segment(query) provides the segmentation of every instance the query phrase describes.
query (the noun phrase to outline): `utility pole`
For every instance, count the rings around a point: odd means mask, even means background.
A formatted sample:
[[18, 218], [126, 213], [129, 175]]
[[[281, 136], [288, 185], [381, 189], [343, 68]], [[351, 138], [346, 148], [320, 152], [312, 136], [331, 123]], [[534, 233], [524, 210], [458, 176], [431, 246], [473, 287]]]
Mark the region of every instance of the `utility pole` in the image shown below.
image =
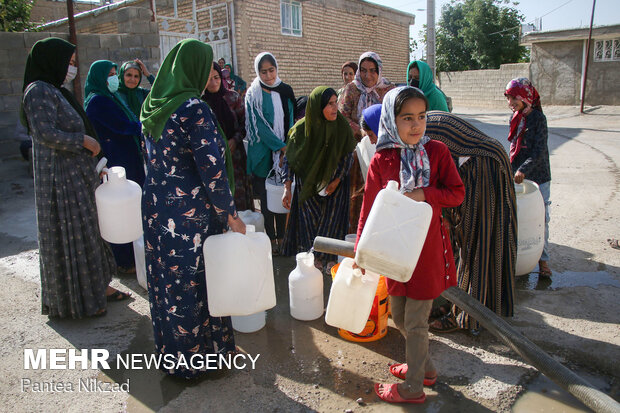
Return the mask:
[[435, 66], [435, 0], [427, 0], [427, 62], [431, 69], [433, 74], [433, 83], [435, 80], [436, 69]]
[[580, 113], [584, 113], [585, 95], [586, 91], [586, 87], [588, 68], [588, 64], [590, 56], [590, 50], [592, 34], [593, 22], [595, 8], [596, 0], [593, 0], [591, 19], [590, 24], [589, 35], [586, 50], [585, 66], [583, 78], [582, 80], [581, 101]]
[[76, 76], [73, 81], [74, 95], [77, 101], [81, 103], [82, 101], [81, 85], [79, 69], [79, 60], [77, 44], [77, 38], [75, 26], [73, 4], [73, 0], [66, 0], [67, 4], [67, 10], [69, 30], [69, 41], [76, 46], [75, 52], [76, 56], [76, 64], [78, 68], [78, 72]]

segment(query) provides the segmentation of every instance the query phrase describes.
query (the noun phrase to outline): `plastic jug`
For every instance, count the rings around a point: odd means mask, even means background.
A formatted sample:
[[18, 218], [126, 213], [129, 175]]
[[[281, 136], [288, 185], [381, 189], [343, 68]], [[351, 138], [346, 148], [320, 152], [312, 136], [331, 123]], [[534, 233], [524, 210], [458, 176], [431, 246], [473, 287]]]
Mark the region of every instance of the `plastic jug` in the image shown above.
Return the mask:
[[[380, 276], [379, 281], [368, 319], [364, 328], [359, 334], [355, 334], [349, 331], [339, 328], [337, 333], [343, 338], [350, 341], [359, 342], [369, 342], [379, 340], [387, 334], [388, 327], [389, 305], [389, 296], [385, 277]], [[331, 269], [332, 279], [334, 279], [340, 264], [337, 264]]]
[[141, 210], [141, 202], [142, 190], [138, 184], [126, 178], [125, 169], [119, 166], [115, 166], [108, 169], [107, 180], [96, 189], [95, 194], [99, 225], [102, 238], [110, 243], [121, 244], [132, 242], [140, 238], [143, 232]]
[[208, 236], [204, 243], [203, 250], [205, 261], [205, 274], [207, 286], [207, 294], [209, 311], [212, 316], [247, 316], [274, 307], [276, 303], [276, 299], [270, 240], [264, 232], [255, 232], [253, 226], [247, 225], [245, 235], [230, 231], [223, 234]]
[[411, 277], [416, 266], [428, 232], [432, 215], [432, 207], [424, 202], [417, 202], [400, 193], [397, 181], [389, 181], [386, 187], [379, 192], [374, 202], [357, 246], [355, 261], [361, 267], [400, 282], [407, 282]]
[[296, 319], [305, 321], [317, 319], [323, 315], [324, 310], [323, 287], [323, 277], [321, 271], [314, 266], [314, 254], [306, 252], [296, 254], [297, 267], [289, 274], [289, 284], [290, 312], [292, 317]]
[[243, 333], [252, 333], [258, 331], [264, 327], [266, 323], [266, 311], [260, 311], [260, 312], [253, 314], [245, 316], [231, 316], [232, 325], [234, 330]]
[[146, 271], [145, 259], [145, 255], [144, 240], [142, 235], [137, 241], [133, 241], [133, 245], [135, 265], [136, 273], [138, 282], [140, 286], [147, 290]]
[[263, 215], [259, 212], [255, 212], [250, 210], [246, 210], [242, 211], [238, 211], [238, 215], [243, 222], [247, 225], [253, 225], [256, 232], [265, 232], [264, 223], [264, 219]]
[[534, 181], [524, 180], [522, 184], [515, 184], [515, 191], [517, 199], [517, 220], [518, 224], [517, 247], [517, 255], [515, 273], [517, 275], [522, 275], [529, 274], [537, 265], [542, 253], [544, 246], [545, 216], [544, 202], [538, 186]]
[[368, 136], [364, 136], [361, 141], [357, 144], [356, 149], [356, 153], [362, 174], [365, 183], [367, 174], [370, 162], [376, 151], [376, 145], [371, 143]]
[[[345, 237], [345, 241], [350, 242], [354, 244], [355, 243], [357, 238], [357, 234], [347, 234]], [[338, 263], [342, 262], [342, 260], [346, 257], [338, 255]]]
[[346, 258], [340, 263], [330, 291], [325, 320], [327, 324], [336, 327], [358, 334], [364, 330], [373, 304], [379, 280], [379, 275], [367, 269], [363, 275], [360, 269], [353, 270], [352, 265], [354, 261], [350, 258]]

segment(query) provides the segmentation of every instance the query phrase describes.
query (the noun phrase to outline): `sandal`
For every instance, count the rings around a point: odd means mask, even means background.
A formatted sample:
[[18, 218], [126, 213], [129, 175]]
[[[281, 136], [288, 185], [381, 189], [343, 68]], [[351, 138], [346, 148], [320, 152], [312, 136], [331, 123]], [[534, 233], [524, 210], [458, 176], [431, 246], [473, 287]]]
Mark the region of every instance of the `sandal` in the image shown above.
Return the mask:
[[542, 277], [547, 277], [545, 278], [551, 277], [552, 273], [552, 272], [548, 265], [547, 261], [539, 261], [539, 276]]
[[620, 241], [617, 239], [612, 238], [607, 240], [611, 248], [620, 250]]
[[[405, 363], [397, 363], [392, 365], [389, 369], [391, 374], [400, 379], [405, 380], [408, 369], [408, 365]], [[429, 377], [425, 376], [423, 381], [423, 385], [428, 387], [432, 386], [436, 383], [438, 375], [433, 376], [435, 377]]]
[[120, 301], [127, 299], [131, 297], [131, 293], [125, 293], [118, 290], [115, 291], [115, 292], [111, 294], [106, 296], [106, 300], [109, 302]]
[[437, 319], [451, 312], [451, 304], [445, 303], [447, 304], [443, 304], [438, 307], [432, 308], [431, 313], [430, 311], [429, 319]]
[[278, 256], [280, 255], [279, 248], [278, 244], [276, 240], [271, 240], [271, 246], [272, 256]]
[[375, 383], [374, 388], [376, 393], [379, 398], [387, 402], [392, 403], [407, 403], [420, 404], [425, 402], [426, 397], [424, 392], [420, 397], [413, 399], [405, 399], [398, 393], [397, 388], [397, 384], [383, 384]]
[[443, 333], [448, 333], [456, 331], [460, 329], [460, 328], [456, 322], [456, 320], [452, 313], [449, 313], [434, 321], [429, 325], [429, 329], [431, 332], [440, 334]]

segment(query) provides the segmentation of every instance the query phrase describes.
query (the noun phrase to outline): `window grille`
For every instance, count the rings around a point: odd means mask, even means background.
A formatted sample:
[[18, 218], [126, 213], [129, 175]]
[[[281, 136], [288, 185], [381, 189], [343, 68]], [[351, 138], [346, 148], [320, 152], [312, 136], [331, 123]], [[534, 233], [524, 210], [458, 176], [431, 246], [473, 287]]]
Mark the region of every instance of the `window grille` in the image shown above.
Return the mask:
[[620, 39], [607, 39], [603, 40], [595, 40], [594, 47], [594, 62], [616, 61], [620, 61]]

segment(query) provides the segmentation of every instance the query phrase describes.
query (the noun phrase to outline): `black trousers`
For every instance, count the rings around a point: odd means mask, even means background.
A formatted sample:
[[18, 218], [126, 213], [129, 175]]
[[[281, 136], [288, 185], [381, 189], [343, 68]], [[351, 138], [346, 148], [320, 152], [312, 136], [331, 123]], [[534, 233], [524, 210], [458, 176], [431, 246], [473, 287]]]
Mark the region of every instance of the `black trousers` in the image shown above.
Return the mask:
[[286, 214], [280, 214], [269, 211], [267, 207], [267, 195], [265, 185], [265, 178], [254, 176], [252, 178], [252, 183], [254, 195], [258, 195], [261, 207], [260, 208], [264, 217], [265, 231], [271, 240], [283, 238], [285, 233], [286, 219]]

